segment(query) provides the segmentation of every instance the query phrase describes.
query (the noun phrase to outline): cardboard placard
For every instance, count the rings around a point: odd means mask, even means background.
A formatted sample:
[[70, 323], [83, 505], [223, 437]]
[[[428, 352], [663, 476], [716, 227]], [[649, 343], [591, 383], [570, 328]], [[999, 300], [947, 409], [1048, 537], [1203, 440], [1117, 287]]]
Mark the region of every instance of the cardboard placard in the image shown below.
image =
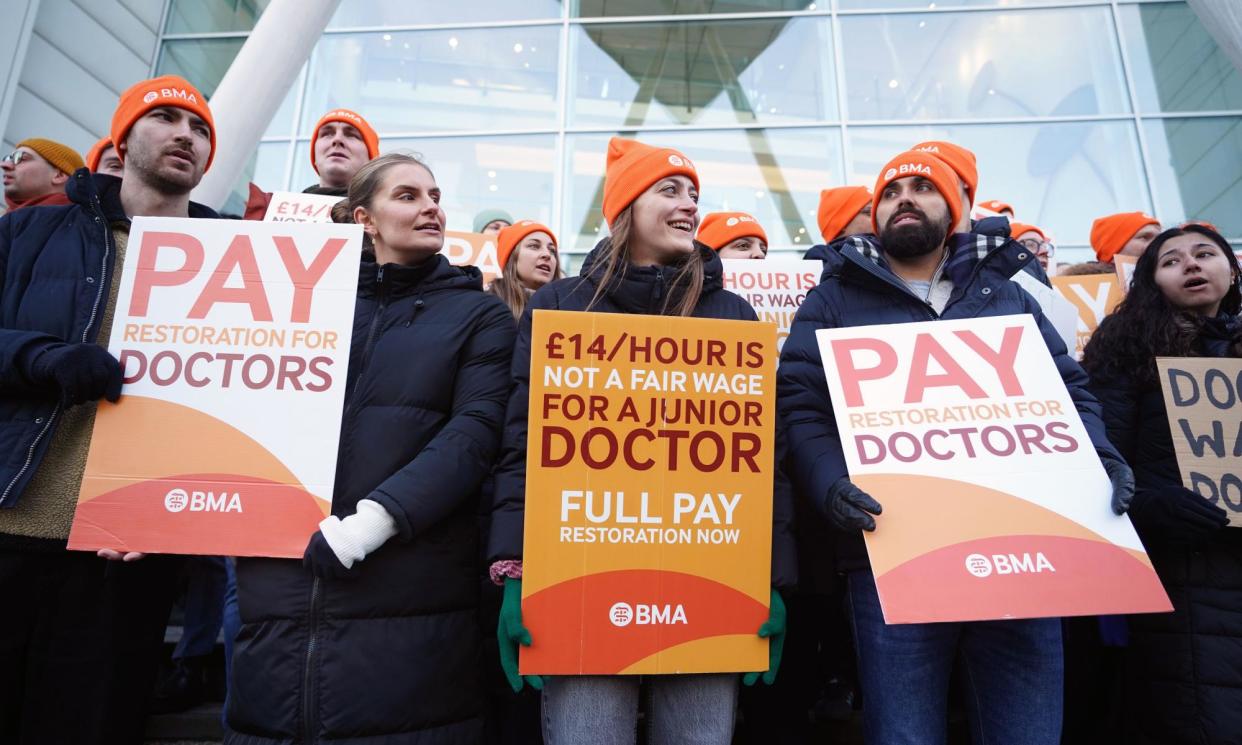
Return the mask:
[[755, 635], [769, 613], [774, 452], [776, 327], [771, 323], [539, 310], [533, 316], [523, 572], [523, 621], [534, 641], [520, 650], [522, 674], [658, 674], [766, 670], [767, 642]]
[[1092, 334], [1099, 324], [1116, 306], [1123, 299], [1119, 280], [1115, 274], [1098, 274], [1096, 275], [1080, 275], [1058, 276], [1051, 278], [1052, 284], [1078, 311], [1076, 358], [1081, 360], [1083, 351]]
[[1169, 426], [1183, 485], [1228, 512], [1231, 527], [1242, 525], [1242, 399], [1242, 360], [1229, 358], [1156, 358], [1169, 420]]
[[263, 220], [267, 222], [292, 222], [325, 223], [332, 222], [331, 210], [344, 197], [294, 192], [274, 192]]
[[497, 249], [495, 235], [450, 231], [445, 231], [444, 246], [441, 251], [448, 259], [451, 264], [457, 266], [474, 266], [482, 270], [485, 289], [502, 272], [498, 262]]
[[301, 557], [311, 534], [330, 509], [358, 278], [361, 229], [358, 225], [286, 223], [135, 217], [118, 278], [118, 297], [108, 350], [121, 361], [125, 376], [120, 402], [99, 404], [69, 548], [211, 555]]
[[723, 276], [724, 288], [741, 296], [753, 307], [760, 320], [776, 323], [778, 329], [778, 349], [782, 347], [788, 335], [793, 318], [809, 291], [814, 288], [823, 269], [821, 261], [771, 258], [762, 260], [744, 259], [723, 259], [724, 271]]
[[1032, 316], [1025, 315], [822, 330], [816, 332], [850, 480], [884, 506], [875, 531], [864, 534], [885, 620], [889, 624], [1168, 611], [1170, 603], [1128, 518], [1111, 513], [1111, 485]]

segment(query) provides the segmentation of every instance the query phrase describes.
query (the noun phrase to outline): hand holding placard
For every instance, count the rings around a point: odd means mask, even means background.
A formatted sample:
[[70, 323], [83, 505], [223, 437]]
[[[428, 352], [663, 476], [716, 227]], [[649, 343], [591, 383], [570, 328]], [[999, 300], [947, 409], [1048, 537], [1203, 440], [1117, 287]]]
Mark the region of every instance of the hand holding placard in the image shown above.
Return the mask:
[[880, 515], [883, 507], [868, 494], [860, 489], [847, 478], [841, 478], [831, 488], [827, 497], [829, 517], [836, 526], [846, 531], [859, 530], [873, 531], [877, 528], [874, 516]]

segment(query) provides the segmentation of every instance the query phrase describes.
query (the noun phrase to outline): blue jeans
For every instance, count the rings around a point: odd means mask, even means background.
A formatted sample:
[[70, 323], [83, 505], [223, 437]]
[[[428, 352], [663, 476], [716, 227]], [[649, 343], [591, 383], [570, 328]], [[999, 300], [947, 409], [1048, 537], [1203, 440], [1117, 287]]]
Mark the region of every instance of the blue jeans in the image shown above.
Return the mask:
[[186, 558], [187, 583], [184, 593], [184, 609], [183, 634], [172, 655], [174, 659], [205, 656], [212, 653], [221, 628], [226, 580], [226, 559], [216, 556], [192, 556]]
[[543, 693], [543, 731], [545, 745], [632, 745], [636, 742], [640, 686], [645, 682], [647, 695], [646, 718], [649, 745], [729, 745], [733, 736], [739, 674], [703, 674], [697, 675], [630, 676], [558, 676], [546, 678]]
[[972, 740], [977, 745], [1056, 745], [1060, 741], [1063, 710], [1063, 663], [1060, 618], [999, 621], [885, 625], [874, 580], [869, 570], [849, 574], [849, 597], [857, 649], [860, 682], [864, 698], [863, 716], [866, 741], [871, 745], [943, 745], [947, 737], [947, 705], [950, 675], [956, 661], [960, 660]]

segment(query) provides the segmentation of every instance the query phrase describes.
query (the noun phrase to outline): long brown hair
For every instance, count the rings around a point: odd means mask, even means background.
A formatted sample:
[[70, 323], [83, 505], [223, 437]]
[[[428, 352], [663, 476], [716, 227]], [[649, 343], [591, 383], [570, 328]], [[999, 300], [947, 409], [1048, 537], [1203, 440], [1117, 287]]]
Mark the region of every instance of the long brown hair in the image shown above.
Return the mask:
[[[534, 292], [523, 284], [517, 274], [517, 257], [523, 249], [520, 241], [507, 260], [500, 276], [495, 279], [487, 290], [500, 298], [510, 309], [516, 319], [520, 319], [529, 299]], [[556, 263], [556, 267], [552, 281], [562, 278], [564, 275], [558, 246], [553, 252]]]
[[[630, 256], [630, 245], [634, 228], [631, 202], [610, 225], [610, 236], [608, 240], [608, 253], [603, 259], [604, 267], [593, 296], [585, 310], [590, 311], [603, 296], [612, 282], [622, 280], [631, 265]], [[695, 241], [693, 252], [679, 266], [670, 283], [670, 290], [665, 295], [660, 315], [690, 316], [697, 305], [705, 283], [704, 263], [698, 245]]]

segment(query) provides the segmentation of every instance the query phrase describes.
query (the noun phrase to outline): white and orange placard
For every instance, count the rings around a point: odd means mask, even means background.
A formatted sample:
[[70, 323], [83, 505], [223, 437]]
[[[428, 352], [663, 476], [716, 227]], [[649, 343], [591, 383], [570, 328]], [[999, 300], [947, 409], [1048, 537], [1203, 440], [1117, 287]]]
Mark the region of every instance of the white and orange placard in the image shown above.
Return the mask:
[[1114, 258], [1114, 265], [1116, 274], [1120, 284], [1121, 291], [1123, 295], [1127, 294], [1132, 284], [1134, 273], [1137, 263], [1137, 257], [1117, 254]]
[[761, 260], [739, 259], [723, 259], [723, 288], [741, 296], [752, 306], [761, 321], [774, 322], [778, 328], [778, 348], [782, 347], [788, 335], [793, 318], [809, 291], [814, 288], [823, 269], [821, 261], [771, 258]]
[[1092, 334], [1106, 316], [1113, 310], [1123, 297], [1119, 280], [1116, 274], [1109, 274], [1056, 276], [1051, 278], [1052, 285], [1078, 310], [1077, 343], [1075, 349], [1077, 359], [1081, 359], [1083, 351]]
[[774, 452], [776, 327], [771, 323], [539, 310], [533, 317], [523, 563], [523, 621], [534, 643], [521, 649], [522, 674], [659, 674], [764, 670], [767, 666], [767, 641], [755, 635], [769, 613]]
[[446, 231], [444, 245], [441, 251], [453, 266], [473, 266], [479, 268], [483, 274], [483, 282], [485, 287], [502, 273], [498, 262], [497, 247], [494, 235], [453, 231]]
[[1231, 358], [1157, 358], [1172, 440], [1184, 486], [1225, 510], [1231, 526], [1242, 526], [1242, 360]]
[[270, 222], [296, 222], [325, 223], [332, 222], [331, 210], [343, 197], [318, 194], [287, 192], [274, 192], [263, 220]]
[[108, 350], [121, 361], [125, 379], [119, 403], [100, 402], [68, 548], [213, 555], [298, 557], [330, 507], [351, 340], [361, 244], [360, 226], [138, 217], [133, 221], [123, 267], [119, 266], [119, 292]]
[[1031, 315], [821, 330], [816, 333], [850, 479], [884, 506], [875, 531], [864, 533], [885, 619], [889, 624], [1168, 611], [1172, 607], [1128, 518], [1111, 513], [1111, 484]]

